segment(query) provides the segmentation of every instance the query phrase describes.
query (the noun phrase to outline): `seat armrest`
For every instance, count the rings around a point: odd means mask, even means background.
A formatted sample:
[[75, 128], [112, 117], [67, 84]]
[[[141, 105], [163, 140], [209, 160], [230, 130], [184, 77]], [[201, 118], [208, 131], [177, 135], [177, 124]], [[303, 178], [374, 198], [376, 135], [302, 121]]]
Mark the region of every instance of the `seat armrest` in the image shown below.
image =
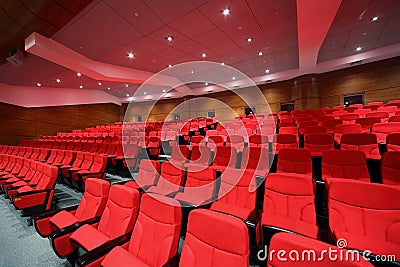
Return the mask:
[[65, 227], [54, 232], [50, 237], [51, 243], [52, 241], [52, 240], [56, 239], [62, 236], [73, 232], [79, 228], [80, 227], [86, 224], [94, 224], [100, 221], [100, 216], [93, 218], [79, 222], [69, 226]]
[[16, 198], [17, 197], [21, 197], [28, 196], [41, 193], [47, 193], [51, 191], [52, 190], [54, 189], [45, 189], [43, 190], [35, 190], [26, 192], [18, 193], [12, 195], [12, 199]]
[[62, 209], [55, 210], [49, 211], [35, 215], [32, 216], [34, 221], [39, 220], [40, 220], [51, 217], [58, 213], [59, 212], [64, 210], [65, 211], [73, 211], [77, 209], [78, 207], [78, 205], [73, 205], [75, 206], [72, 206]]
[[75, 264], [76, 267], [81, 267], [86, 266], [110, 252], [114, 247], [123, 245], [124, 244], [128, 242], [129, 242], [132, 232], [130, 232], [111, 240], [100, 246], [84, 254], [76, 259]]

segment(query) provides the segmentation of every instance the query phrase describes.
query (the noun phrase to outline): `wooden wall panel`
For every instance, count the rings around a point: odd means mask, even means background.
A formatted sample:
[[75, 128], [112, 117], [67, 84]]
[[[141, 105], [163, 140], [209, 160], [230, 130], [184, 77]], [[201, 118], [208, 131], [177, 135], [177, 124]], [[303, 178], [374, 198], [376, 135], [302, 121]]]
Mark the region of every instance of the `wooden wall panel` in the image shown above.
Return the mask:
[[18, 144], [21, 139], [37, 139], [41, 135], [53, 135], [61, 131], [70, 131], [74, 129], [80, 129], [108, 123], [120, 120], [120, 106], [113, 104], [105, 104], [83, 105], [33, 108], [26, 108], [8, 104], [0, 103], [0, 144]]

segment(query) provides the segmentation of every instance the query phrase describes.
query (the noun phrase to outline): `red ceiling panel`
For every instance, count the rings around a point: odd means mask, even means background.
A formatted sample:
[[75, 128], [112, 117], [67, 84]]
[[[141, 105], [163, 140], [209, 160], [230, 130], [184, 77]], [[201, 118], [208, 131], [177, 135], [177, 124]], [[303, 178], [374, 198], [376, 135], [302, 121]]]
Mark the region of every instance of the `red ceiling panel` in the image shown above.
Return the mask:
[[197, 10], [193, 10], [193, 11], [180, 18], [169, 24], [170, 27], [174, 29], [188, 37], [193, 38], [211, 30], [215, 28], [215, 26], [205, 17], [198, 11]]
[[173, 5], [170, 1], [148, 0], [144, 0], [144, 1], [147, 5], [163, 22], [167, 24], [183, 16], [191, 11], [195, 8], [191, 2], [192, 1], [184, 0], [174, 0]]
[[[241, 17], [250, 12], [250, 10], [245, 0], [240, 0], [212, 0], [207, 4], [199, 8], [199, 11], [210, 20], [214, 24], [219, 27], [225, 24], [225, 23], [229, 23], [232, 19]], [[221, 11], [228, 7], [230, 8], [231, 14], [227, 16], [222, 16]]]

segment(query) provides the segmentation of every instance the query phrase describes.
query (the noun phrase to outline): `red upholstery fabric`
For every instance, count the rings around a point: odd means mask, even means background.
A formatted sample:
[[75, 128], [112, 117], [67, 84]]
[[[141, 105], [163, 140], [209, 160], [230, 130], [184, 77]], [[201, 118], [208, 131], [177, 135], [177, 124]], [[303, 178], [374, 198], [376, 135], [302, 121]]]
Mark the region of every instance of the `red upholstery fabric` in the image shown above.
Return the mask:
[[186, 163], [188, 161], [189, 157], [189, 152], [190, 152], [188, 147], [184, 145], [175, 146], [177, 145], [173, 146], [172, 147], [171, 157], [169, 161], [169, 162], [178, 167], [182, 168], [185, 162]]
[[161, 174], [159, 179], [157, 185], [151, 187], [146, 191], [148, 192], [159, 193], [157, 194], [165, 195], [176, 192], [179, 190], [180, 186], [182, 186], [184, 181], [184, 170], [181, 168], [177, 167], [173, 164], [169, 162], [164, 162], [161, 166]]
[[309, 127], [305, 127], [304, 135], [305, 133], [305, 135], [309, 134], [322, 133], [328, 133], [328, 128], [325, 126], [307, 126]]
[[349, 133], [347, 134], [343, 134], [341, 137], [341, 149], [344, 150], [354, 150], [361, 151], [365, 154], [367, 158], [374, 159], [380, 159], [379, 147], [378, 146], [376, 135], [371, 133]]
[[194, 146], [192, 149], [190, 159], [190, 161], [186, 166], [189, 164], [196, 164], [206, 166], [208, 166], [210, 162], [211, 158], [211, 151], [209, 147], [203, 146]]
[[293, 173], [309, 175], [311, 178], [312, 172], [312, 167], [311, 154], [310, 150], [306, 149], [292, 148], [286, 149], [281, 149], [278, 159], [277, 170], [278, 173]]
[[268, 145], [269, 140], [268, 136], [264, 135], [262, 135], [256, 134], [258, 135], [253, 135], [249, 136], [249, 146], [252, 147], [259, 147], [268, 148], [269, 143]]
[[393, 185], [400, 185], [400, 151], [389, 151], [384, 154], [381, 159], [381, 173], [382, 181], [384, 184]]
[[227, 168], [221, 175], [221, 183], [218, 195], [218, 201], [212, 203], [211, 210], [219, 211], [225, 213], [231, 214], [244, 220], [248, 218], [251, 212], [255, 211], [256, 199], [256, 183], [254, 171], [255, 170]]
[[330, 119], [332, 120], [327, 120], [322, 122], [322, 126], [324, 126], [328, 128], [328, 132], [331, 133], [333, 133], [335, 129], [335, 126], [343, 123], [342, 122], [340, 119]]
[[397, 260], [400, 256], [400, 224], [399, 220], [400, 212], [400, 188], [392, 186], [360, 182], [349, 180], [335, 179], [331, 181], [328, 192], [328, 209], [330, 229], [336, 238], [345, 238], [350, 249], [356, 249], [361, 251], [368, 250], [375, 254], [382, 255], [386, 255], [390, 254], [395, 255]]
[[240, 164], [241, 169], [250, 169], [255, 171], [255, 175], [261, 176], [265, 176], [269, 170], [270, 165], [269, 158], [269, 153], [267, 148], [253, 147], [245, 147], [242, 154], [241, 165]]
[[387, 141], [386, 140], [386, 136], [391, 133], [398, 132], [400, 132], [400, 122], [391, 122], [389, 123], [377, 123], [373, 125], [372, 124], [371, 132], [376, 134], [378, 139], [378, 143]]
[[335, 126], [334, 135], [334, 141], [338, 144], [342, 143], [341, 142], [341, 137], [343, 134], [352, 133], [361, 133], [362, 131], [362, 126], [359, 124], [353, 123], [355, 124], [340, 124]]
[[400, 151], [400, 133], [392, 133], [387, 135], [386, 140], [387, 151]]
[[313, 238], [317, 238], [318, 232], [318, 228], [316, 224], [316, 215], [314, 205], [314, 197], [312, 179], [307, 176], [292, 174], [269, 174], [265, 181], [264, 210], [262, 216], [262, 225], [275, 227], [302, 234]]
[[237, 152], [234, 148], [230, 147], [222, 146], [217, 146], [215, 151], [215, 155], [213, 163], [213, 168], [217, 170], [223, 170], [228, 167], [232, 167], [235, 168], [237, 160]]
[[175, 200], [159, 196], [149, 194], [145, 194], [142, 198], [138, 218], [134, 228], [128, 248], [118, 247], [114, 248], [105, 258], [100, 265], [104, 267], [113, 266], [151, 266], [153, 267], [162, 266], [177, 253], [182, 218], [180, 204]]
[[322, 177], [326, 182], [332, 178], [340, 178], [353, 179], [368, 182], [370, 181], [368, 170], [366, 163], [366, 157], [364, 153], [360, 151], [346, 150], [331, 150], [327, 151], [324, 151], [322, 155]]
[[381, 122], [380, 118], [374, 117], [370, 117], [366, 118], [360, 118], [356, 120], [356, 124], [360, 124], [362, 127], [362, 131], [365, 132], [370, 132], [371, 128], [372, 125], [376, 123], [380, 123]]
[[247, 227], [243, 221], [224, 214], [207, 210], [193, 210], [189, 215], [187, 233], [180, 260], [180, 267], [204, 267], [241, 266], [245, 267], [249, 266], [249, 240]]
[[108, 241], [118, 237], [132, 230], [138, 213], [140, 197], [139, 192], [133, 188], [121, 185], [115, 185], [110, 188], [109, 197], [97, 228], [90, 225], [85, 225], [79, 228], [71, 235], [70, 239], [74, 241], [88, 251], [92, 250]]
[[323, 151], [334, 149], [334, 142], [333, 137], [331, 134], [325, 133], [316, 133], [314, 134], [306, 134], [304, 138], [304, 148], [308, 149], [311, 151], [311, 155], [314, 156], [321, 156]]
[[140, 162], [140, 166], [139, 171], [136, 177], [136, 180], [127, 182], [125, 185], [130, 187], [137, 188], [149, 186], [156, 184], [160, 170], [160, 162], [152, 160], [146, 159], [142, 159]]
[[226, 146], [230, 146], [236, 149], [238, 153], [239, 152], [243, 152], [244, 146], [244, 137], [239, 135], [228, 135], [226, 142]]
[[[360, 256], [360, 261], [355, 260], [351, 262], [351, 256], [349, 256], [349, 260], [345, 259], [341, 260], [339, 256], [337, 260], [325, 253], [327, 251], [332, 250], [338, 251], [338, 255], [346, 255], [347, 251], [320, 241], [299, 235], [281, 232], [274, 235], [271, 240], [269, 251], [273, 251], [277, 252], [282, 250], [286, 252], [285, 256], [280, 256], [282, 260], [279, 259], [277, 254], [272, 254], [272, 257], [268, 259], [268, 267], [284, 267], [288, 266], [299, 267], [307, 266], [334, 267], [372, 267], [373, 265]], [[309, 261], [306, 255], [302, 261], [302, 251], [311, 251], [311, 250], [315, 252], [316, 258], [320, 260], [315, 260], [312, 255]], [[297, 256], [293, 255], [289, 256], [290, 251], [298, 251], [300, 260], [297, 260]], [[319, 258], [323, 255], [325, 255], [320, 259]]]
[[280, 133], [275, 136], [276, 139], [274, 144], [275, 146], [275, 154], [279, 154], [280, 150], [286, 148], [296, 148], [298, 147], [298, 143], [296, 135], [292, 134], [282, 134]]

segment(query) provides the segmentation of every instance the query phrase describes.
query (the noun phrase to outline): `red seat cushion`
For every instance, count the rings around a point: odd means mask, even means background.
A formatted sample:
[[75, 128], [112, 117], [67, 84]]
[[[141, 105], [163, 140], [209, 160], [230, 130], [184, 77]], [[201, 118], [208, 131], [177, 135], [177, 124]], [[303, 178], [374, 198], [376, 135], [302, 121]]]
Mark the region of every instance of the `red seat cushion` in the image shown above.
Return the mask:
[[110, 238], [92, 226], [86, 224], [77, 229], [70, 237], [70, 239], [74, 241], [83, 247], [85, 250], [90, 251], [97, 247], [98, 247], [107, 242], [111, 239]]
[[228, 203], [223, 203], [219, 201], [217, 201], [212, 204], [211, 209], [212, 210], [224, 213], [229, 214], [242, 219], [246, 221], [249, 217], [252, 211], [252, 210], [234, 205], [226, 204]]
[[318, 226], [315, 224], [310, 223], [301, 221], [293, 220], [293, 218], [285, 217], [277, 215], [273, 215], [268, 213], [263, 213], [261, 223], [262, 221], [262, 225], [270, 226], [280, 228], [304, 235], [313, 238], [317, 238], [318, 236]]
[[59, 229], [69, 226], [78, 222], [80, 221], [72, 214], [71, 213], [64, 210], [62, 210], [55, 215], [49, 220], [50, 222], [51, 223]]
[[129, 252], [123, 248], [119, 246], [117, 246], [109, 252], [103, 261], [102, 260], [101, 266], [104, 267], [112, 267], [116, 266], [120, 267], [143, 266], [149, 266], [140, 260]]

